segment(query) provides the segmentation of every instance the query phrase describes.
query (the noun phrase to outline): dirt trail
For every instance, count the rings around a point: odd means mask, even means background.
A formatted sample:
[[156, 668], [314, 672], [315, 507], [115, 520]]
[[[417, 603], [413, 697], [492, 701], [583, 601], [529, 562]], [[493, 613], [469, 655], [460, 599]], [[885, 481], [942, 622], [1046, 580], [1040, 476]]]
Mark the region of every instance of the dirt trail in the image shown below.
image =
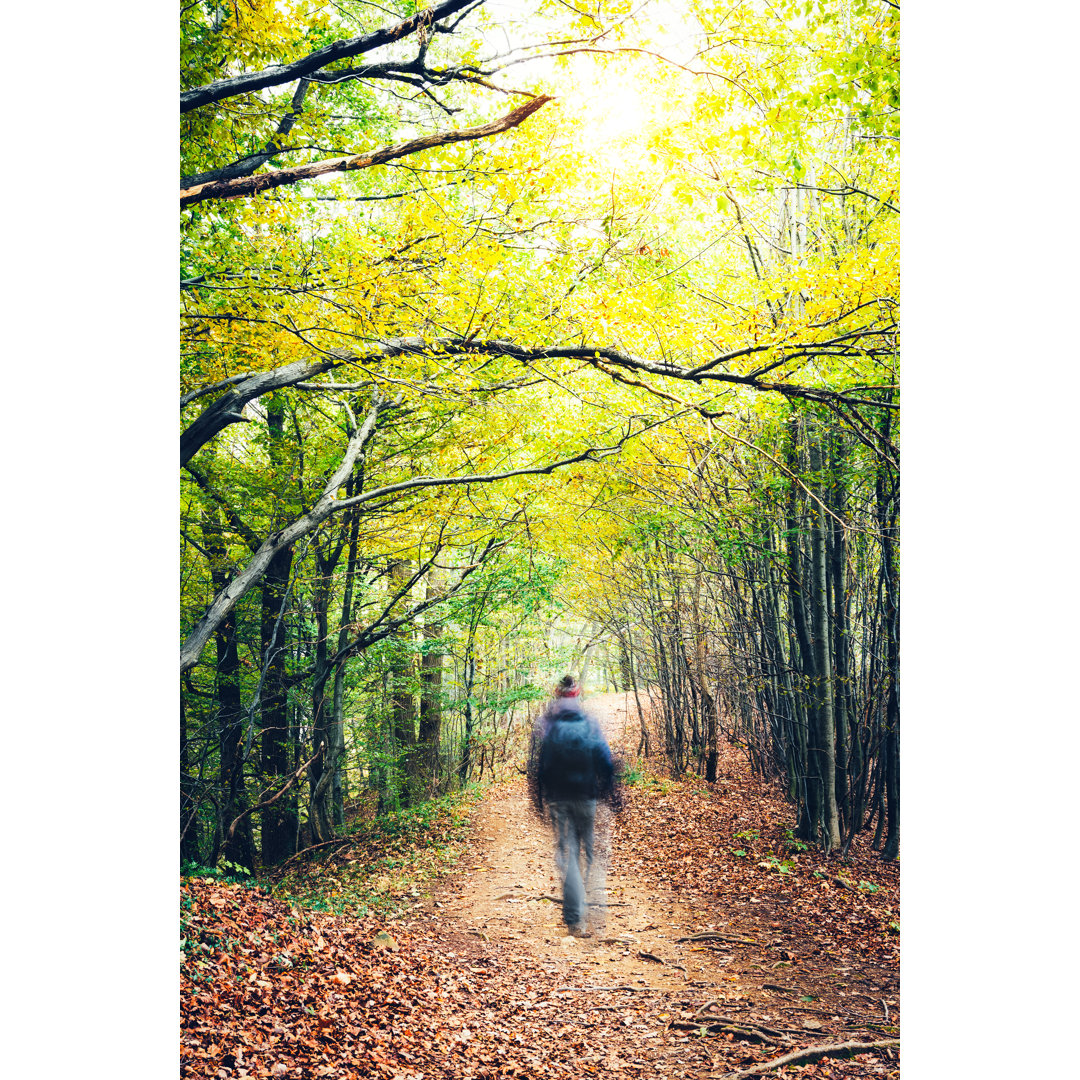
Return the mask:
[[[687, 986], [710, 986], [723, 978], [730, 959], [706, 947], [676, 941], [699, 930], [692, 911], [671, 892], [630, 872], [620, 854], [619, 819], [605, 807], [598, 809], [597, 834], [598, 855], [609, 851], [607, 920], [602, 929], [591, 925], [592, 937], [582, 939], [568, 938], [558, 900], [561, 890], [554, 863], [550, 829], [530, 808], [523, 778], [496, 789], [481, 805], [474, 820], [474, 845], [461, 873], [444, 881], [423, 906], [429, 913], [460, 920], [463, 929], [492, 943], [511, 943], [532, 953], [545, 967], [580, 968], [597, 985], [671, 990]], [[632, 694], [591, 695], [586, 707], [599, 720], [613, 748], [626, 750], [637, 744], [638, 719]]]
[[[895, 940], [884, 927], [898, 913], [898, 874], [867, 854], [848, 860], [846, 872], [867, 891], [837, 879], [838, 865], [810, 855], [783, 876], [764, 857], [781, 844], [785, 806], [768, 784], [751, 776], [735, 750], [723, 751], [718, 782], [643, 783], [628, 790], [626, 813], [600, 823], [599, 834], [610, 828], [607, 922], [588, 939], [566, 936], [548, 826], [530, 809], [523, 777], [494, 789], [475, 810], [472, 834], [457, 868], [397, 919], [304, 912], [235, 885], [194, 878], [185, 884], [183, 1076], [385, 1078], [389, 1080], [564, 1080], [616, 1076], [690, 1080], [749, 1076], [783, 1055], [831, 1046], [829, 1060], [809, 1065], [809, 1075], [857, 1080], [895, 1079], [899, 997]], [[586, 701], [616, 748], [633, 751], [639, 730], [633, 696], [600, 695]], [[837, 1060], [837, 1048], [858, 1056]]]
[[[859, 1048], [885, 1038], [879, 1052], [830, 1060], [817, 1075], [848, 1078], [897, 1077], [898, 965], [871, 948], [881, 932], [862, 894], [810, 877], [795, 890], [757, 868], [751, 885], [745, 873], [713, 875], [704, 888], [697, 871], [719, 837], [681, 829], [696, 845], [672, 859], [671, 832], [680, 831], [679, 798], [634, 796], [638, 809], [620, 817], [598, 811], [597, 844], [609, 850], [607, 924], [585, 940], [569, 937], [562, 919], [550, 828], [530, 809], [524, 777], [494, 789], [477, 809], [470, 848], [457, 873], [444, 879], [413, 913], [430, 944], [487, 965], [528, 999], [519, 1009], [542, 1022], [532, 1032], [591, 1032], [574, 1046], [570, 1075], [650, 1075], [693, 1078], [726, 1076], [735, 1065], [771, 1058], [795, 1048], [853, 1041]], [[733, 750], [722, 753], [722, 776], [712, 790], [696, 792], [730, 805], [728, 831], [742, 837], [736, 825], [759, 826], [760, 809], [752, 800], [769, 797], [765, 786], [751, 779]], [[585, 705], [600, 721], [614, 749], [633, 755], [640, 727], [633, 695], [610, 694], [590, 696]], [[539, 1044], [529, 1075], [550, 1075], [538, 1062], [554, 1065], [550, 1044]], [[840, 904], [824, 912], [817, 898], [841, 891]], [[840, 916], [857, 935], [838, 944]]]

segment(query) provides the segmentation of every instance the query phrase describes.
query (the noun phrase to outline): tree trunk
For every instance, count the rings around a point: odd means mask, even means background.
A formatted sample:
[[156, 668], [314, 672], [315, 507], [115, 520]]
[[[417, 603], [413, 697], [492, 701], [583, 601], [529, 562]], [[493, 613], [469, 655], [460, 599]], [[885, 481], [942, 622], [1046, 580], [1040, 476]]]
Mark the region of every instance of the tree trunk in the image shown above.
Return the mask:
[[851, 697], [852, 678], [849, 645], [846, 530], [842, 522], [846, 521], [846, 479], [844, 475], [845, 444], [841, 433], [833, 432], [830, 438], [831, 464], [827, 503], [836, 516], [827, 522], [832, 635], [831, 639], [834, 674], [834, 702], [836, 729], [835, 795], [841, 819], [842, 827], [846, 828], [852, 817], [853, 807], [848, 803], [852, 779], [857, 775], [859, 767], [858, 740], [854, 730]]
[[627, 624], [626, 633], [625, 654], [627, 661], [627, 670], [634, 695], [636, 707], [639, 718], [640, 730], [639, 740], [637, 751], [638, 756], [648, 758], [650, 752], [649, 737], [649, 732], [641, 702], [633, 653], [633, 639], [629, 624]]
[[[316, 753], [320, 745], [325, 745], [325, 753], [316, 759], [310, 771], [310, 799], [313, 842], [325, 842], [331, 839], [336, 828], [344, 824], [345, 774], [344, 705], [346, 659], [342, 654], [349, 640], [355, 578], [358, 558], [359, 510], [348, 510], [342, 525], [343, 533], [326, 557], [319, 556], [321, 581], [314, 594], [318, 626], [318, 640], [316, 644], [316, 672], [312, 692], [314, 724], [312, 754]], [[335, 656], [339, 659], [332, 665], [328, 656], [329, 628], [328, 614], [331, 591], [331, 576], [339, 561], [345, 534], [349, 540]], [[362, 482], [362, 467], [347, 480], [345, 496], [350, 497]], [[332, 703], [327, 707], [325, 689], [333, 667]]]
[[[286, 655], [287, 621], [282, 611], [288, 587], [292, 561], [292, 549], [285, 549], [277, 554], [268, 567], [262, 582], [261, 638], [264, 673], [261, 694], [261, 764], [265, 782], [276, 790], [285, 783], [292, 759], [292, 743], [287, 711]], [[275, 865], [295, 853], [297, 803], [295, 794], [291, 790], [261, 813], [262, 858], [265, 865]]]
[[716, 704], [708, 688], [707, 665], [708, 646], [701, 611], [702, 574], [699, 566], [694, 576], [694, 587], [692, 595], [693, 637], [695, 648], [695, 671], [698, 687], [698, 696], [701, 703], [704, 731], [705, 779], [710, 784], [716, 782], [718, 766], [718, 746]]
[[473, 641], [470, 639], [467, 645], [464, 666], [464, 728], [461, 757], [459, 767], [459, 783], [463, 787], [468, 783], [472, 767], [472, 750], [474, 721], [472, 707], [472, 695], [475, 678], [475, 661], [473, 653]]
[[[235, 610], [231, 610], [215, 629], [213, 636], [216, 650], [215, 681], [219, 750], [218, 829], [209, 861], [215, 864], [220, 851], [231, 862], [254, 869], [255, 856], [249, 816], [245, 817], [231, 838], [227, 836], [230, 824], [247, 807], [243, 781], [244, 753], [244, 712], [241, 699], [240, 670]], [[227, 579], [228, 553], [222, 537], [223, 529], [219, 508], [214, 504], [205, 510], [201, 519], [204, 548], [209, 558], [212, 585], [217, 591]]]
[[197, 823], [194, 819], [198, 812], [197, 793], [197, 785], [189, 770], [190, 766], [188, 750], [187, 719], [184, 697], [181, 692], [180, 703], [180, 822], [181, 835], [180, 852], [181, 861], [189, 861], [200, 862], [201, 856], [199, 849]]
[[[834, 686], [831, 657], [826, 549], [826, 524], [824, 508], [816, 501], [812, 507], [813, 522], [811, 535], [813, 588], [812, 600], [815, 667], [818, 675], [815, 684], [818, 717], [817, 732], [818, 773], [822, 780], [822, 814], [823, 840], [827, 850], [839, 848], [841, 840], [836, 794], [836, 780]], [[816, 486], [820, 497], [825, 486], [821, 479], [823, 462], [819, 442], [811, 436], [810, 445], [810, 468], [817, 476]]]
[[[818, 680], [815, 651], [812, 646], [801, 568], [800, 531], [796, 486], [792, 482], [788, 491], [786, 516], [789, 602], [798, 648], [799, 668], [804, 686], [815, 687]], [[813, 749], [817, 744], [817, 710], [809, 705], [802, 710], [799, 753], [796, 765], [799, 772], [800, 812], [797, 833], [803, 839], [816, 843], [822, 803], [822, 781]], [[801, 424], [797, 414], [793, 414], [789, 423], [789, 438], [786, 464], [792, 474], [799, 473], [798, 441]]]
[[[394, 632], [393, 637], [398, 646], [391, 659], [391, 707], [393, 738], [398, 757], [395, 769], [396, 779], [401, 805], [408, 806], [416, 801], [416, 794], [410, 781], [414, 769], [413, 762], [416, 752], [416, 702], [414, 689], [416, 676], [414, 663], [412, 633], [410, 628], [403, 627]], [[412, 562], [398, 559], [391, 565], [389, 579], [391, 591], [396, 593], [406, 585], [412, 575]]]
[[[426, 615], [423, 632], [424, 646], [421, 662], [421, 682], [418, 751], [414, 759], [417, 765], [416, 777], [422, 797], [430, 797], [437, 793], [440, 787], [439, 767], [442, 718], [442, 684], [444, 653], [440, 641], [443, 631], [441, 617], [433, 610]], [[427, 599], [438, 598], [446, 589], [438, 573], [434, 571], [428, 577], [426, 588]]]
[[[287, 707], [286, 669], [288, 622], [284, 610], [292, 565], [293, 549], [286, 547], [273, 554], [261, 583], [261, 648], [263, 676], [260, 698], [261, 714], [262, 768], [266, 782], [276, 791], [285, 783], [292, 757]], [[275, 865], [295, 853], [297, 802], [293, 789], [261, 813], [262, 857], [265, 865]], [[283, 469], [286, 457], [283, 446], [285, 409], [282, 395], [273, 392], [266, 401], [268, 444], [271, 466], [276, 472]]]
[[[887, 817], [887, 831], [881, 858], [891, 861], [899, 857], [900, 772], [899, 647], [899, 596], [896, 554], [896, 536], [898, 505], [898, 478], [884, 475], [884, 466], [879, 466], [877, 489], [882, 549], [881, 555], [885, 603], [885, 627], [889, 685], [886, 699], [885, 740], [888, 750], [885, 766], [885, 794]], [[891, 415], [888, 410], [881, 410], [885, 415], [883, 421], [883, 437], [890, 438]]]

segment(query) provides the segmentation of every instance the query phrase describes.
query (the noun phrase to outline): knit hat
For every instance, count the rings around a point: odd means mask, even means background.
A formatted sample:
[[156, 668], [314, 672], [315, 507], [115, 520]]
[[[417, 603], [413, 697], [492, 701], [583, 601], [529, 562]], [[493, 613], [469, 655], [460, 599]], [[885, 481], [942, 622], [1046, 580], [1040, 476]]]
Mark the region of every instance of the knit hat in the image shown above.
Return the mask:
[[573, 675], [567, 674], [559, 681], [556, 691], [558, 697], [575, 697], [580, 693], [581, 687], [576, 681]]

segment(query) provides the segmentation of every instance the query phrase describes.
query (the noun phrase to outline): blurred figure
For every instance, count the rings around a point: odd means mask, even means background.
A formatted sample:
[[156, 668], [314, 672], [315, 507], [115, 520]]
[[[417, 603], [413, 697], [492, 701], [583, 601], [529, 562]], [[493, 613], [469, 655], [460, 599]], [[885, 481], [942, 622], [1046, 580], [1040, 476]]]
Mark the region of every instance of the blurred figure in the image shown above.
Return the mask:
[[585, 712], [580, 702], [580, 686], [571, 674], [560, 679], [555, 696], [533, 728], [527, 772], [532, 802], [538, 814], [547, 813], [555, 834], [557, 865], [563, 880], [563, 918], [572, 936], [590, 937], [589, 927], [600, 928], [606, 916], [606, 858], [596, 848], [597, 801], [607, 802], [616, 813], [621, 807], [616, 771], [609, 746], [596, 720]]

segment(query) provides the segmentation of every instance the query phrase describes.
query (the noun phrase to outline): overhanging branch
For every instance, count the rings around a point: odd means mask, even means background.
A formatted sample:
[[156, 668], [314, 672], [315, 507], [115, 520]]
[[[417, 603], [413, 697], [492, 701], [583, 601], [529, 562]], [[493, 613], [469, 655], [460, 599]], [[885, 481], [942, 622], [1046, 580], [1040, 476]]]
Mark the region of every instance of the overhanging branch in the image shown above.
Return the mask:
[[439, 146], [485, 138], [510, 129], [518, 125], [553, 98], [541, 94], [498, 119], [475, 127], [455, 131], [439, 132], [401, 143], [370, 153], [326, 160], [255, 175], [211, 182], [180, 190], [180, 207], [184, 208], [212, 199], [243, 197], [324, 175], [365, 169]]
[[429, 9], [420, 12], [391, 26], [351, 38], [336, 41], [291, 63], [272, 65], [264, 69], [223, 79], [180, 94], [180, 114], [214, 102], [284, 84], [311, 75], [334, 62], [363, 55], [385, 45], [407, 38], [424, 26], [430, 26], [438, 20], [475, 4], [476, 0], [444, 0]]
[[341, 463], [326, 485], [322, 494], [312, 509], [285, 528], [268, 536], [242, 570], [214, 597], [206, 611], [187, 636], [181, 648], [181, 673], [194, 666], [215, 629], [248, 591], [260, 580], [274, 555], [314, 530], [333, 513], [368, 502], [428, 487], [492, 483], [517, 476], [549, 474], [560, 468], [585, 461], [597, 461], [618, 453], [626, 441], [667, 420], [653, 422], [635, 431], [629, 428], [611, 446], [591, 447], [580, 453], [540, 466], [512, 469], [499, 473], [471, 474], [455, 477], [420, 477], [375, 489], [352, 498], [336, 499], [333, 494], [341, 487], [359, 459], [374, 430], [378, 413], [385, 405], [377, 395], [362, 427], [350, 440]]
[[758, 374], [741, 375], [715, 369], [718, 365], [732, 359], [782, 348], [785, 352], [785, 361], [804, 358], [859, 354], [871, 351], [857, 345], [853, 338], [890, 333], [896, 327], [892, 326], [883, 329], [852, 332], [821, 342], [789, 343], [768, 343], [744, 347], [722, 355], [692, 369], [666, 362], [654, 362], [631, 356], [615, 348], [583, 346], [524, 349], [508, 341], [481, 341], [462, 339], [440, 340], [431, 346], [444, 353], [461, 354], [507, 355], [526, 361], [549, 359], [579, 359], [612, 376], [612, 372], [605, 369], [605, 364], [664, 377], [699, 383], [710, 381], [745, 386], [754, 390], [779, 393], [786, 396], [824, 403], [835, 401], [848, 405], [898, 410], [899, 406], [893, 402], [854, 397], [848, 392], [764, 379]]
[[299, 361], [263, 372], [233, 376], [210, 387], [188, 393], [180, 400], [181, 407], [200, 396], [229, 386], [227, 392], [210, 404], [182, 433], [180, 443], [182, 467], [208, 441], [231, 424], [246, 421], [241, 412], [247, 403], [271, 391], [303, 383], [314, 376], [347, 364], [365, 364], [382, 358], [423, 350], [426, 346], [422, 339], [414, 338], [392, 339], [374, 348], [362, 356], [348, 349], [334, 349], [317, 359]]

